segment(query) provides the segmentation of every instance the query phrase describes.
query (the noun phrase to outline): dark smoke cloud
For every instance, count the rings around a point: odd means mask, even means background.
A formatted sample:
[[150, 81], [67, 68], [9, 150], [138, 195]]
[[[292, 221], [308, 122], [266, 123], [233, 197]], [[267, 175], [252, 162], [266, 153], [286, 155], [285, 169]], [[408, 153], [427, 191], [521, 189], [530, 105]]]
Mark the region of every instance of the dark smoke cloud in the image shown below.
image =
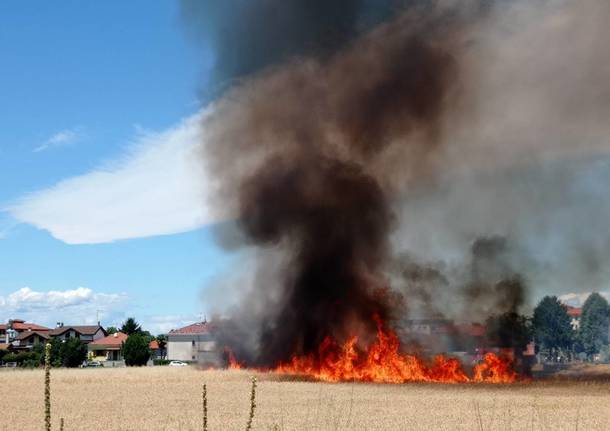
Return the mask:
[[224, 82], [250, 75], [272, 65], [276, 65], [298, 58], [308, 57], [327, 58], [348, 45], [356, 38], [374, 26], [409, 7], [414, 7], [431, 2], [418, 0], [212, 0], [180, 0], [181, 17], [192, 39], [212, 49], [215, 57], [214, 80]]
[[277, 64], [295, 56], [330, 53], [344, 45], [355, 36], [362, 0], [338, 0], [334, 1], [316, 0], [305, 1], [293, 0], [212, 0], [208, 1], [190, 0], [182, 0], [181, 5], [183, 18], [194, 35], [212, 46], [216, 56], [215, 73], [222, 79], [238, 77], [250, 74], [272, 64]]
[[[224, 236], [234, 245], [251, 246], [257, 265], [250, 288], [232, 317], [231, 345], [243, 349], [238, 356], [267, 366], [292, 354], [310, 352], [325, 335], [365, 334], [372, 330], [370, 317], [374, 312], [391, 319], [406, 309], [411, 317], [443, 316], [483, 320], [487, 315], [521, 310], [535, 287], [573, 289], [607, 283], [610, 242], [605, 224], [610, 211], [604, 178], [574, 180], [563, 168], [548, 170], [548, 165], [562, 159], [575, 170], [572, 158], [607, 154], [610, 111], [610, 53], [603, 45], [610, 35], [607, 24], [610, 4], [600, 0], [588, 2], [462, 1], [421, 2], [397, 16], [393, 7], [381, 10], [376, 18], [367, 18], [365, 2], [346, 2], [344, 15], [328, 1], [328, 19], [288, 29], [268, 18], [274, 2], [260, 3], [254, 12], [244, 1], [231, 15], [221, 6], [213, 26], [205, 29], [217, 53], [217, 79], [241, 78], [211, 105], [202, 122], [204, 161], [217, 193], [209, 204], [236, 218], [235, 233], [227, 228]], [[303, 13], [310, 2], [287, 2], [282, 14]], [[367, 25], [391, 15], [395, 18], [367, 33]], [[341, 20], [337, 33], [324, 33], [333, 19]], [[249, 29], [246, 35], [231, 36], [242, 28]], [[403, 302], [390, 293], [403, 292]]]
[[467, 262], [450, 265], [442, 261], [434, 262], [426, 262], [408, 254], [403, 254], [395, 258], [389, 269], [392, 281], [392, 286], [407, 298], [406, 307], [403, 311], [403, 316], [420, 319], [434, 317], [452, 319], [463, 321], [484, 321], [489, 315], [522, 312], [528, 294], [527, 281], [520, 272], [521, 266], [517, 264], [516, 256], [520, 256], [521, 251], [516, 249], [505, 236], [478, 237], [471, 245]]
[[[392, 182], [417, 179], [426, 168], [427, 157], [436, 151], [440, 140], [442, 115], [455, 92], [458, 72], [455, 58], [462, 34], [460, 20], [447, 22], [442, 14], [429, 10], [425, 13], [408, 13], [376, 30], [346, 50], [327, 60], [302, 60], [267, 72], [233, 89], [215, 105], [204, 126], [208, 140], [206, 159], [212, 172], [221, 180], [220, 200], [233, 203], [247, 243], [261, 247], [276, 247], [282, 250], [283, 262], [279, 269], [279, 286], [258, 284], [246, 304], [275, 295], [274, 301], [257, 318], [260, 328], [260, 346], [256, 362], [265, 364], [288, 359], [293, 353], [312, 353], [328, 334], [343, 339], [357, 328], [359, 333], [374, 332], [373, 314], [388, 319], [393, 311], [383, 268], [389, 257], [389, 236], [395, 221], [391, 207]], [[398, 163], [387, 163], [387, 157], [394, 159]]]

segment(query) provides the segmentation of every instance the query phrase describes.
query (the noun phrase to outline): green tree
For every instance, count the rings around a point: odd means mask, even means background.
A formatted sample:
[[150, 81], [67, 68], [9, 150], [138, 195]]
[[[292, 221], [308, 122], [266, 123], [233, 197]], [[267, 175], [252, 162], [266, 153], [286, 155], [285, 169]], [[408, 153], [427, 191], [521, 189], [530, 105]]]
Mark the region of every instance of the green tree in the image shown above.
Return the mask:
[[155, 337], [155, 339], [158, 343], [161, 350], [165, 349], [167, 342], [167, 335], [165, 334], [160, 334]]
[[580, 322], [579, 336], [579, 340], [584, 352], [589, 356], [599, 353], [604, 346], [608, 344], [608, 336], [610, 308], [607, 301], [603, 297], [597, 293], [592, 293], [583, 304]]
[[87, 346], [78, 339], [76, 338], [71, 338], [61, 344], [60, 351], [61, 361], [63, 366], [72, 368], [80, 366], [87, 358]]
[[122, 352], [127, 366], [142, 366], [146, 364], [150, 357], [149, 341], [148, 338], [141, 334], [135, 333], [127, 338], [122, 347]]
[[[51, 357], [50, 355], [51, 362], [52, 367], [61, 367], [63, 364], [62, 347], [63, 343], [61, 339], [55, 338], [50, 339], [51, 349]], [[44, 355], [43, 355], [42, 361], [44, 361]]]
[[555, 352], [560, 351], [565, 352], [571, 350], [574, 340], [574, 334], [572, 329], [570, 316], [567, 314], [567, 310], [555, 296], [545, 296], [538, 304], [534, 310], [532, 321], [534, 339], [537, 347], [552, 354], [555, 358]]
[[109, 335], [111, 335], [120, 331], [115, 327], [113, 326], [110, 326], [106, 328], [106, 333]]
[[141, 326], [139, 325], [133, 317], [129, 317], [123, 324], [120, 329], [120, 332], [125, 333], [123, 334], [130, 335], [140, 333], [142, 332]]
[[524, 351], [527, 345], [531, 340], [531, 326], [527, 318], [515, 312], [511, 311], [500, 315], [489, 317], [486, 322], [486, 338], [489, 345], [497, 347], [510, 347], [515, 348], [515, 354], [520, 355]]
[[44, 365], [45, 345], [47, 343], [35, 343], [32, 349], [32, 352], [36, 354], [38, 356], [39, 364], [40, 366]]

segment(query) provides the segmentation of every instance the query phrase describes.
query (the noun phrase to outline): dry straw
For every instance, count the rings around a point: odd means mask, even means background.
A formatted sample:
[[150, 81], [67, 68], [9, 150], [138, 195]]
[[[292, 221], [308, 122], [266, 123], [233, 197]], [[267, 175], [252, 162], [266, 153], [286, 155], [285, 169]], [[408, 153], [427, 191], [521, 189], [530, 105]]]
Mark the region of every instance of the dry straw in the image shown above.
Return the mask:
[[45, 347], [45, 364], [44, 368], [45, 374], [45, 382], [44, 380], [45, 391], [44, 395], [45, 401], [45, 431], [51, 431], [51, 403], [50, 376], [51, 354], [51, 344], [47, 343]]
[[252, 376], [251, 380], [252, 384], [251, 389], [250, 406], [250, 410], [248, 420], [246, 426], [246, 431], [251, 431], [253, 422], [256, 405], [256, 391], [257, 381], [256, 376]]
[[206, 384], [203, 384], [202, 395], [202, 405], [203, 425], [203, 431], [207, 431], [207, 389]]

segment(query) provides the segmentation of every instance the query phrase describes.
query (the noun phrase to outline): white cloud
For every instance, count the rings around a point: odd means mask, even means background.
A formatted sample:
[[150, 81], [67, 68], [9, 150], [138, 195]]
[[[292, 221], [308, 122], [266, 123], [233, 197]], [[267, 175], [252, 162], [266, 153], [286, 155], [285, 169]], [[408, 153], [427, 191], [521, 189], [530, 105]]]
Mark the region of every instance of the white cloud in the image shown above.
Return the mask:
[[42, 144], [34, 149], [33, 152], [40, 152], [55, 147], [64, 146], [72, 144], [78, 141], [81, 137], [81, 132], [80, 128], [73, 128], [71, 129], [66, 129], [56, 133], [48, 139]]
[[197, 146], [201, 140], [200, 120], [205, 113], [201, 112], [186, 119], [176, 126], [161, 133], [140, 132], [127, 154], [118, 160], [104, 165], [86, 174], [64, 180], [49, 188], [24, 196], [6, 210], [17, 220], [48, 231], [56, 238], [70, 244], [86, 244], [111, 242], [117, 240], [183, 232], [197, 228], [204, 224], [215, 221], [212, 214], [205, 205], [206, 191], [210, 186], [204, 179]]
[[11, 318], [19, 318], [41, 324], [51, 325], [58, 321], [62, 321], [68, 324], [94, 324], [98, 318], [103, 321], [120, 319], [124, 314], [122, 308], [128, 299], [126, 293], [104, 293], [94, 292], [91, 288], [79, 287], [73, 290], [53, 291], [35, 291], [28, 287], [23, 287], [5, 296], [0, 296], [0, 321], [5, 321]]

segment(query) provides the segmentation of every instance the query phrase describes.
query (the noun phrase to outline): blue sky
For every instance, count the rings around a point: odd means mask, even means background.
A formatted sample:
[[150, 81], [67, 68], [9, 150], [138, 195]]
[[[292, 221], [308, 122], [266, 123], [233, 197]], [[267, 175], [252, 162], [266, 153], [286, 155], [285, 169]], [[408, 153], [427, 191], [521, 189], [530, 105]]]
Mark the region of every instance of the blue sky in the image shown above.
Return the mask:
[[[0, 4], [0, 237], [0, 321], [21, 317], [52, 325], [58, 318], [72, 324], [94, 321], [99, 310], [103, 324], [118, 324], [126, 315], [133, 315], [156, 332], [187, 322], [212, 309], [201, 292], [218, 278], [231, 258], [216, 246], [210, 228], [193, 229], [200, 221], [171, 220], [172, 215], [157, 214], [146, 204], [171, 207], [177, 203], [161, 201], [176, 192], [171, 188], [150, 197], [143, 188], [173, 181], [172, 171], [164, 177], [149, 179], [146, 169], [163, 165], [163, 157], [175, 147], [152, 151], [172, 138], [172, 129], [202, 109], [198, 98], [212, 64], [212, 54], [190, 44], [181, 28], [176, 2], [116, 1], [97, 2], [31, 2], [9, 1]], [[183, 178], [171, 187], [188, 190], [193, 185], [182, 186]], [[105, 195], [103, 202], [90, 204], [86, 198], [97, 198]], [[155, 219], [168, 226], [156, 233]], [[152, 225], [137, 232], [130, 231], [147, 224]], [[120, 232], [110, 232], [118, 226], [127, 226]], [[122, 209], [132, 199], [138, 204]]]

